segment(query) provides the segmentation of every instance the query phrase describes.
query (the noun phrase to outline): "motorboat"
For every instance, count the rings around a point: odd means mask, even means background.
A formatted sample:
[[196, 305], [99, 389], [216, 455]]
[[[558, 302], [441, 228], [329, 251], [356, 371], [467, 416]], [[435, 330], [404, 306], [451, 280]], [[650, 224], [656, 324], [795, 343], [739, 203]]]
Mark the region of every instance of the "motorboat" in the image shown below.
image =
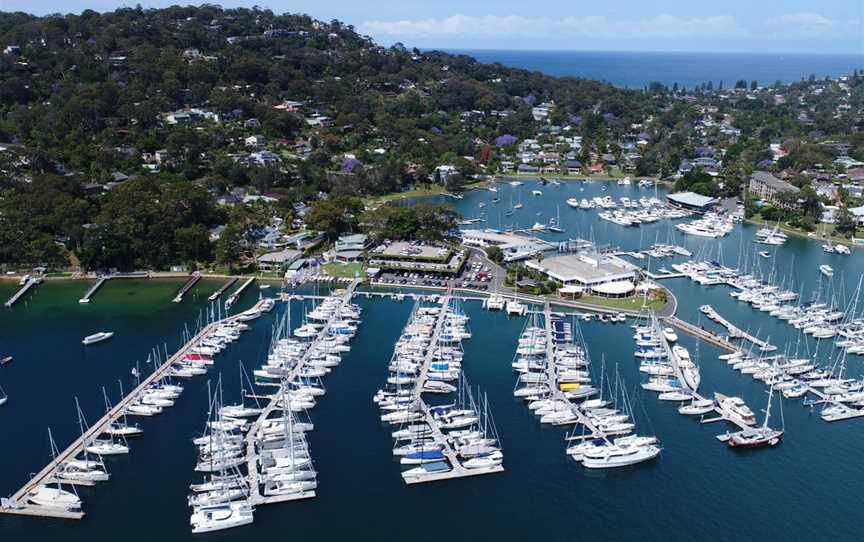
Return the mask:
[[714, 402], [708, 399], [702, 400], [696, 400], [694, 397], [694, 400], [687, 404], [679, 405], [678, 412], [683, 415], [702, 415], [714, 411]]
[[82, 344], [86, 345], [90, 345], [110, 339], [114, 333], [112, 332], [99, 332], [87, 336], [82, 340]]
[[663, 328], [663, 334], [665, 339], [670, 342], [676, 342], [678, 339], [677, 335], [674, 329], [670, 327]]
[[829, 277], [833, 277], [834, 273], [834, 271], [832, 267], [826, 264], [824, 264], [819, 266], [819, 269], [821, 273], [825, 276]]

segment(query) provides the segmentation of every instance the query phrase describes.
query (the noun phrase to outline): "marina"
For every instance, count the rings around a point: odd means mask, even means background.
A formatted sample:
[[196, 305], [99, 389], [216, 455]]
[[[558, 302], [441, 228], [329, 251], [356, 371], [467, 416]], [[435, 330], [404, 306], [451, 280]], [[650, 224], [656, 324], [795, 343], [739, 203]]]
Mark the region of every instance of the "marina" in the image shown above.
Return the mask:
[[[607, 236], [625, 259], [629, 252], [647, 254], [632, 260], [660, 278], [674, 296], [674, 311], [656, 316], [660, 329], [673, 328], [679, 344], [686, 349], [702, 375], [696, 394], [681, 402], [687, 391], [646, 393], [640, 386], [647, 378], [633, 358], [632, 328], [610, 318], [621, 313], [640, 326], [644, 311], [585, 305], [577, 299], [550, 300], [531, 294], [493, 294], [525, 307], [523, 316], [482, 307], [489, 294], [452, 287], [449, 297], [471, 321], [470, 339], [462, 341], [464, 379], [480, 412], [494, 413], [506, 469], [495, 476], [444, 476], [440, 484], [409, 484], [394, 464], [395, 434], [411, 426], [381, 424], [382, 412], [368, 401], [381, 386], [390, 359], [386, 347], [397, 343], [416, 305], [437, 308], [448, 290], [376, 285], [355, 285], [350, 301], [363, 309], [363, 322], [339, 368], [326, 376], [326, 398], [314, 398], [314, 431], [287, 431], [289, 448], [311, 459], [316, 483], [284, 487], [278, 496], [263, 481], [270, 456], [257, 437], [250, 451], [244, 434], [242, 477], [249, 484], [247, 453], [257, 454], [258, 491], [249, 514], [238, 511], [238, 521], [255, 520], [236, 530], [237, 536], [270, 536], [289, 527], [302, 536], [372, 536], [388, 529], [414, 529], [407, 516], [380, 513], [385, 504], [397, 510], [439, 509], [443, 498], [454, 506], [440, 513], [441, 521], [458, 521], [455, 508], [471, 509], [479, 521], [466, 524], [464, 536], [531, 537], [536, 529], [514, 519], [527, 512], [567, 536], [578, 531], [560, 519], [576, 506], [584, 512], [579, 528], [601, 530], [617, 537], [634, 536], [634, 527], [650, 529], [659, 513], [681, 523], [685, 514], [660, 505], [687, 491], [699, 492], [704, 505], [722, 513], [692, 526], [692, 535], [713, 538], [731, 521], [746, 520], [731, 500], [775, 514], [791, 514], [789, 527], [807, 535], [836, 524], [842, 539], [855, 537], [838, 515], [853, 513], [845, 503], [814, 518], [811, 501], [831, 499], [837, 486], [858, 472], [852, 457], [862, 429], [854, 384], [862, 378], [859, 360], [834, 343], [848, 338], [821, 340], [730, 295], [740, 289], [723, 282], [704, 284], [691, 279], [692, 271], [661, 273], [656, 243], [679, 246], [694, 254], [663, 256], [667, 268], [690, 261], [715, 260], [743, 275], [761, 270], [765, 281], [810, 299], [819, 291], [828, 306], [834, 296], [847, 315], [837, 325], [854, 320], [855, 283], [849, 279], [842, 294], [837, 282], [857, 276], [859, 254], [842, 257], [792, 237], [768, 259], [758, 256], [749, 225], [738, 225], [726, 237], [707, 240], [678, 233], [666, 240], [669, 223], [644, 224], [639, 228], [624, 228], [593, 217], [596, 236]], [[0, 479], [11, 495], [38, 457], [45, 457], [45, 425], [56, 426], [54, 438], [65, 443], [77, 438], [68, 413], [74, 394], [81, 397], [84, 412], [96, 412], [102, 399], [86, 399], [100, 384], [116, 388], [117, 371], [126, 377], [146, 347], [212, 309], [203, 296], [186, 295], [183, 303], [170, 303], [184, 282], [149, 280], [105, 288], [82, 323], [67, 302], [81, 283], [45, 282], [34, 299], [3, 322], [9, 334], [8, 353], [17, 360], [0, 371], [8, 402], [0, 410], [25, 444], [8, 451], [8, 465]], [[186, 506], [191, 484], [202, 485], [190, 452], [189, 436], [198, 438], [208, 419], [205, 379], [187, 379], [182, 403], [159, 417], [139, 417], [145, 438], [128, 440], [131, 455], [104, 458], [113, 483], [79, 481], [75, 486], [86, 506], [87, 520], [75, 523], [70, 540], [92, 539], [99, 531], [133, 521], [143, 506], [161, 518], [158, 526], [143, 525], [127, 536], [141, 542], [165, 532], [168, 540], [196, 540], [192, 530], [220, 521]], [[278, 398], [280, 379], [259, 379], [237, 393], [237, 364], [261, 361], [287, 312], [296, 330], [310, 321], [306, 316], [344, 283], [317, 281], [269, 291], [246, 288], [231, 309], [242, 318], [260, 294], [279, 298], [272, 313], [261, 314], [240, 340], [219, 356], [209, 374], [214, 391], [219, 371], [225, 384], [222, 407], [263, 408]], [[538, 356], [544, 358], [544, 382], [595, 388], [597, 395], [567, 402], [574, 407], [596, 398], [611, 402], [603, 425], [590, 405], [552, 416], [513, 396], [515, 353], [528, 323], [535, 317], [542, 332], [554, 337], [548, 351], [545, 335]], [[586, 464], [561, 451], [593, 440], [595, 436], [617, 446], [660, 446], [663, 451], [653, 459], [616, 469], [614, 476], [596, 476], [591, 472], [610, 465], [595, 457]], [[767, 391], [773, 388], [771, 427], [780, 430], [779, 402], [785, 403], [783, 442], [762, 451], [742, 454], [718, 443], [719, 437], [761, 426]], [[454, 390], [451, 401], [443, 394], [422, 394], [429, 414], [417, 420], [452, 444], [440, 449], [448, 467], [457, 447], [434, 409], [470, 399]], [[13, 337], [36, 327], [69, 347], [71, 358], [53, 369], [60, 384], [43, 376], [57, 356], [45, 344], [23, 344]], [[0, 533], [50, 540], [56, 523], [17, 520], [0, 514]], [[561, 208], [562, 234], [552, 231], [539, 234], [551, 241], [577, 235], [589, 237], [588, 213], [568, 212]], [[777, 351], [765, 352], [699, 311], [708, 304], [726, 321], [755, 338], [769, 338]], [[476, 492], [530, 493], [535, 486], [543, 488], [526, 503], [482, 505]], [[563, 366], [561, 356], [581, 332], [590, 363], [583, 369]], [[303, 408], [289, 415], [276, 406], [266, 425], [300, 428], [311, 422]], [[823, 377], [797, 397], [798, 359], [806, 359]], [[526, 214], [561, 191], [579, 191], [580, 184], [547, 185], [542, 196], [523, 197]], [[814, 465], [775, 488], [756, 482], [795, 467], [806, 456]], [[813, 258], [794, 278], [772, 278], [772, 268], [789, 269], [792, 250], [796, 259]], [[80, 347], [82, 338], [100, 329], [117, 333], [111, 340], [89, 348]], [[631, 435], [615, 434], [608, 422], [626, 414], [637, 428]], [[641, 510], [625, 526], [612, 511], [623, 506]], [[756, 425], [726, 421], [746, 405]], [[47, 386], [39, 401], [25, 390], [37, 378]], [[758, 524], [743, 539], [754, 540], [775, 535]], [[669, 356], [674, 378], [686, 382], [678, 356]], [[207, 278], [188, 290], [208, 293], [218, 286]], [[835, 270], [831, 285], [817, 267], [825, 262]], [[441, 466], [429, 466], [425, 480], [448, 474]], [[345, 522], [328, 521], [333, 509], [344, 511]], [[734, 256], [743, 244], [750, 255], [739, 263]], [[456, 203], [469, 205], [478, 195], [470, 193]], [[581, 413], [590, 426], [568, 421]], [[827, 444], [834, 450], [831, 461], [821, 455]], [[609, 187], [607, 191], [637, 191], [638, 187]], [[585, 314], [608, 315], [604, 323]], [[601, 187], [584, 184], [585, 192]]]
[[139, 403], [148, 390], [157, 382], [169, 375], [176, 365], [184, 360], [200, 343], [204, 339], [225, 322], [232, 322], [236, 317], [229, 318], [211, 323], [202, 329], [176, 352], [162, 363], [156, 366], [151, 374], [141, 381], [139, 385], [122, 398], [119, 402], [107, 411], [105, 415], [92, 425], [64, 450], [55, 456], [53, 460], [37, 473], [23, 486], [8, 498], [4, 498], [0, 507], [0, 514], [24, 515], [68, 519], [80, 519], [85, 517], [80, 505], [74, 506], [43, 504], [34, 504], [29, 499], [32, 495], [58, 480], [58, 471], [69, 462], [76, 461], [76, 457], [92, 442], [101, 435], [109, 431], [110, 427], [120, 418], [130, 414], [130, 408]]

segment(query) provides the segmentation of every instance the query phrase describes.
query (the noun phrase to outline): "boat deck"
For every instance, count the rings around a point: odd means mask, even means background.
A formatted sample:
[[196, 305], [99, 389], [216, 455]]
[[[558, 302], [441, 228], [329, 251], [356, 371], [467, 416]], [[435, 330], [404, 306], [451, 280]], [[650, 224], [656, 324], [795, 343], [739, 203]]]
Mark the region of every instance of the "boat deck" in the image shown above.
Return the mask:
[[126, 395], [101, 418], [25, 484], [0, 506], [0, 513], [36, 516], [67, 519], [82, 519], [84, 512], [72, 512], [62, 509], [27, 503], [27, 495], [38, 487], [56, 479], [57, 468], [62, 464], [74, 458], [83, 451], [85, 444], [102, 434], [109, 425], [121, 417], [129, 405], [138, 399], [149, 386], [165, 376], [173, 364], [183, 359], [192, 347], [199, 343], [202, 338], [223, 322], [234, 320], [236, 315], [209, 324], [158, 367], [135, 388]]

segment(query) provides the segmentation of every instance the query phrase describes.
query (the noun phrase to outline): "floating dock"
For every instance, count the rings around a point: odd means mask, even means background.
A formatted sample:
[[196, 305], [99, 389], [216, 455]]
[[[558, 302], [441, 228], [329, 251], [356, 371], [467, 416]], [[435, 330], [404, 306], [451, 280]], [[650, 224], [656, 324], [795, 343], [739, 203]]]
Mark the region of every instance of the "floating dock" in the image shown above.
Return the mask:
[[201, 274], [196, 271], [192, 275], [189, 279], [181, 288], [173, 300], [174, 303], [181, 303], [185, 295], [201, 278]]
[[217, 299], [235, 283], [237, 282], [238, 278], [236, 277], [231, 277], [227, 282], [223, 284], [220, 288], [207, 297], [209, 301], [213, 301]]
[[255, 281], [255, 277], [248, 277], [229, 297], [225, 303], [225, 308], [230, 309], [236, 302], [242, 294], [245, 289]]
[[49, 483], [56, 479], [56, 472], [60, 465], [74, 458], [83, 451], [85, 444], [100, 436], [111, 424], [124, 415], [126, 408], [138, 399], [153, 383], [166, 376], [173, 364], [183, 359], [190, 350], [203, 338], [224, 322], [236, 319], [237, 315], [206, 325], [202, 330], [161, 365], [151, 374], [125, 396], [86, 431], [9, 498], [3, 499], [0, 513], [7, 514], [35, 516], [66, 519], [81, 519], [84, 515], [84, 511], [70, 511], [65, 509], [31, 504], [27, 502], [27, 495], [40, 486]]
[[745, 332], [724, 318], [714, 309], [709, 305], [704, 305], [699, 309], [710, 319], [727, 329], [730, 337], [745, 340], [759, 347], [764, 352], [774, 351], [778, 348], [772, 345], [767, 342], [760, 339]]
[[669, 316], [661, 319], [666, 323], [690, 335], [729, 352], [735, 352], [740, 349], [727, 339], [719, 336], [697, 326], [673, 316]]
[[33, 278], [31, 277], [25, 281], [25, 282], [18, 291], [5, 302], [5, 306], [8, 308], [12, 307], [15, 303], [19, 301], [28, 291], [34, 288], [44, 280], [41, 278]]
[[[315, 491], [304, 491], [300, 493], [287, 495], [266, 496], [261, 494], [258, 467], [259, 456], [256, 447], [262, 425], [278, 407], [281, 397], [281, 383], [280, 390], [267, 398], [269, 402], [248, 431], [245, 438], [246, 446], [246, 458], [249, 493], [248, 502], [253, 505], [266, 504], [271, 504], [315, 497]], [[291, 372], [284, 381], [289, 382], [295, 381], [300, 372], [305, 366], [310, 355], [317, 350], [316, 346], [327, 337], [333, 323], [342, 316], [338, 310], [333, 313], [297, 362]], [[357, 285], [356, 281], [351, 283], [341, 299], [343, 305], [348, 303], [352, 298]]]

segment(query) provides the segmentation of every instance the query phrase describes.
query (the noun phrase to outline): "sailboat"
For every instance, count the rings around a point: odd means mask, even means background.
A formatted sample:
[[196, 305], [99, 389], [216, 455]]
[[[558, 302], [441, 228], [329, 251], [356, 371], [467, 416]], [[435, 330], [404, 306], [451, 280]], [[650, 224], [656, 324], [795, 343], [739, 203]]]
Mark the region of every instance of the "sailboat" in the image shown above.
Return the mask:
[[513, 209], [519, 209], [523, 208], [523, 205], [521, 201], [521, 193], [520, 191], [518, 198], [517, 204], [513, 206]]
[[[139, 436], [144, 433], [140, 426], [136, 424], [130, 424], [127, 419], [126, 411], [124, 410], [122, 416], [119, 420], [115, 420], [111, 422], [106, 430], [106, 433], [113, 437], [122, 437]], [[106, 392], [103, 386], [103, 396], [106, 408], [106, 412], [110, 412], [111, 406]], [[120, 382], [121, 396], [122, 398], [122, 382]]]
[[[125, 439], [121, 438], [123, 442], [116, 442], [111, 434], [107, 434], [107, 438], [95, 437], [84, 443], [84, 452], [99, 456], [108, 455], [121, 455], [128, 454], [130, 450], [126, 444]], [[79, 424], [82, 436], [86, 433], [87, 425], [77, 397], [75, 397], [75, 401]]]
[[560, 206], [557, 206], [556, 211], [556, 217], [553, 223], [553, 219], [550, 219], [549, 224], [546, 228], [547, 230], [558, 233], [564, 233], [565, 231], [560, 224]]
[[[779, 443], [784, 433], [785, 428], [777, 429], [773, 429], [768, 426], [770, 417], [771, 401], [773, 394], [773, 386], [769, 388], [768, 397], [768, 402], [765, 411], [765, 418], [762, 426], [755, 428], [748, 428], [734, 433], [718, 436], [718, 440], [725, 441], [731, 448], [750, 448], [768, 446], [773, 446]], [[782, 401], [781, 403], [781, 421], [782, 419]]]
[[[56, 483], [58, 487], [53, 487], [46, 484], [40, 485], [27, 494], [27, 501], [32, 504], [51, 508], [60, 509], [72, 512], [81, 512], [81, 501], [77, 494], [73, 484], [71, 492], [63, 489], [62, 483], [58, 480]], [[59, 455], [50, 427], [48, 431], [52, 460], [56, 460], [57, 455]]]

